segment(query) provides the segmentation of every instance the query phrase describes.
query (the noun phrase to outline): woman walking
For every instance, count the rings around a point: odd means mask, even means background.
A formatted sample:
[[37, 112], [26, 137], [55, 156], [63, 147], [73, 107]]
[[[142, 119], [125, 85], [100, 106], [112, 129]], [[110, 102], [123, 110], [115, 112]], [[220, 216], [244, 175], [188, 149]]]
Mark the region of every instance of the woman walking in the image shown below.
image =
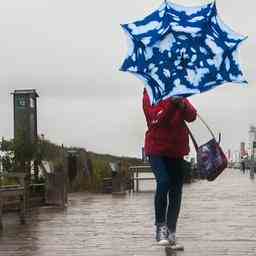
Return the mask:
[[155, 211], [156, 239], [159, 245], [168, 245], [177, 246], [176, 241], [176, 227], [181, 205], [183, 181], [183, 157], [189, 153], [189, 135], [185, 122], [191, 122], [195, 120], [197, 114], [195, 109], [187, 99], [167, 99], [162, 101], [156, 105], [151, 105], [147, 92], [144, 89], [143, 98], [143, 108], [148, 128], [145, 135], [145, 154], [149, 157], [149, 161], [155, 176], [157, 184], [154, 203]]

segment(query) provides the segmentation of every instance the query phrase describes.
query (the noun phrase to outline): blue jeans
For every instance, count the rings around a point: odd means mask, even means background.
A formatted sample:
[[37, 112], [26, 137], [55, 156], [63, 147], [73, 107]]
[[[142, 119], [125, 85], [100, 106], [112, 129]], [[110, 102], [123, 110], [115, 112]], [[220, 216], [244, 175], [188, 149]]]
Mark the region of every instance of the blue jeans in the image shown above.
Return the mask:
[[175, 232], [178, 218], [180, 210], [182, 196], [183, 178], [183, 158], [171, 158], [159, 156], [149, 156], [149, 161], [156, 179], [156, 184], [157, 184], [155, 196], [155, 224], [157, 225], [166, 224], [168, 228], [171, 232]]

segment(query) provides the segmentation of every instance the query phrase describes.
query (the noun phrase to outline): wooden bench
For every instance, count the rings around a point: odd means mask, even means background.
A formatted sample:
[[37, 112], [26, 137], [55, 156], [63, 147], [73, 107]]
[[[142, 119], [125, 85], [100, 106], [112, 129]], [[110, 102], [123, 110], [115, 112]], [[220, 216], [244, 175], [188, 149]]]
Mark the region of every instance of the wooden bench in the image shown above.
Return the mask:
[[14, 196], [19, 198], [20, 202], [20, 214], [19, 212], [20, 218], [20, 222], [21, 224], [25, 224], [26, 220], [26, 198], [25, 179], [26, 175], [23, 173], [0, 173], [0, 179], [5, 178], [14, 178], [18, 180], [18, 185], [10, 186], [0, 186], [0, 230], [4, 229], [3, 228], [2, 218], [3, 208], [4, 202], [7, 197], [12, 197]]

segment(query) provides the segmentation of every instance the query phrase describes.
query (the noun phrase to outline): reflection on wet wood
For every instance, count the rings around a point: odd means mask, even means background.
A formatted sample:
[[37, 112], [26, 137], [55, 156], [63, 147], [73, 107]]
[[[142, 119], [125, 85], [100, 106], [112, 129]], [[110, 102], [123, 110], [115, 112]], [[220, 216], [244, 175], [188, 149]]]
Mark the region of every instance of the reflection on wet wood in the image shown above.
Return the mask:
[[3, 218], [6, 229], [0, 236], [0, 256], [103, 256], [171, 256], [256, 256], [256, 215], [255, 211], [256, 207], [256, 180], [251, 180], [249, 171], [245, 174], [237, 170], [228, 170], [214, 182], [201, 181], [184, 186], [183, 201], [177, 232], [178, 243], [182, 244], [185, 248], [184, 252], [168, 251], [157, 245], [154, 239], [154, 212], [153, 207], [154, 193], [132, 193], [125, 196], [114, 196], [107, 194], [74, 193], [69, 195], [69, 207], [65, 211], [56, 207], [48, 207], [34, 208], [27, 225], [17, 225], [18, 219], [16, 214], [4, 214]]

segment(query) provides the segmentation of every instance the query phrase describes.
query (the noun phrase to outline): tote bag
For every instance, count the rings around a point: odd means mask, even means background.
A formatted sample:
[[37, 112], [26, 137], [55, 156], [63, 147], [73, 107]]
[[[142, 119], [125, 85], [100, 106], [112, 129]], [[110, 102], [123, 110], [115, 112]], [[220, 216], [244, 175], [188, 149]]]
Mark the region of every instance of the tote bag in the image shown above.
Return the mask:
[[227, 167], [228, 163], [227, 159], [221, 147], [220, 146], [220, 135], [219, 137], [219, 141], [217, 141], [214, 135], [214, 134], [207, 124], [202, 118], [201, 116], [197, 115], [198, 117], [206, 127], [210, 133], [212, 137], [208, 142], [199, 146], [198, 145], [191, 131], [187, 126], [189, 133], [190, 136], [192, 140], [196, 151], [197, 161], [197, 167], [202, 178], [204, 178], [208, 180], [208, 181], [212, 181], [216, 179]]

